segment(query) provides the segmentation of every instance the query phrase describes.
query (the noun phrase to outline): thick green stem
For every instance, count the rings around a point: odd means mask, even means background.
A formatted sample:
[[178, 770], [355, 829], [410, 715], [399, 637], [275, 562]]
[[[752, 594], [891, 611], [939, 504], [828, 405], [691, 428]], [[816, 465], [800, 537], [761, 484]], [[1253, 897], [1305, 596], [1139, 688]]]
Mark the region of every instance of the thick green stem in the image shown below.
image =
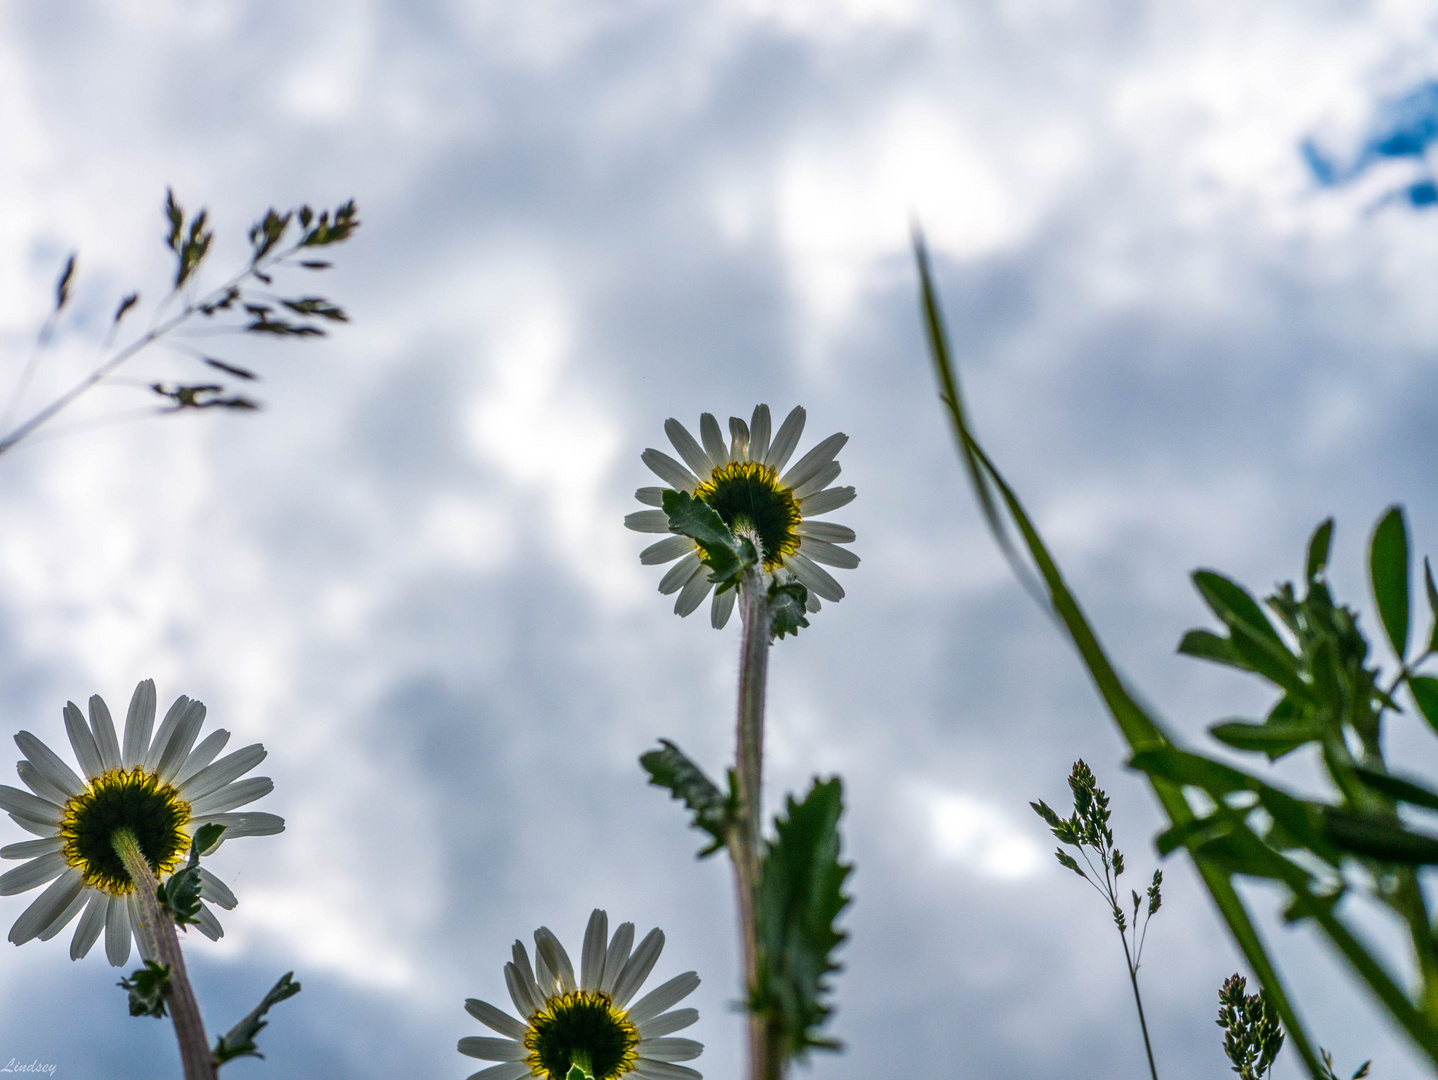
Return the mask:
[[[764, 713], [768, 658], [771, 636], [771, 614], [762, 573], [755, 566], [746, 571], [740, 585], [739, 603], [742, 625], [736, 742], [737, 783], [740, 807], [730, 847], [735, 868], [746, 991], [751, 996], [757, 985], [759, 973], [759, 949], [756, 904], [762, 836], [762, 778]], [[773, 1050], [766, 1016], [752, 1013], [749, 1017], [749, 1080], [776, 1080], [781, 1072]]]
[[217, 1073], [196, 998], [188, 979], [174, 921], [169, 912], [160, 905], [157, 894], [158, 882], [134, 835], [127, 829], [120, 829], [112, 836], [112, 842], [135, 886], [139, 905], [139, 922], [136, 929], [148, 957], [169, 969], [168, 987], [165, 996], [174, 1025], [186, 1080], [216, 1080]]

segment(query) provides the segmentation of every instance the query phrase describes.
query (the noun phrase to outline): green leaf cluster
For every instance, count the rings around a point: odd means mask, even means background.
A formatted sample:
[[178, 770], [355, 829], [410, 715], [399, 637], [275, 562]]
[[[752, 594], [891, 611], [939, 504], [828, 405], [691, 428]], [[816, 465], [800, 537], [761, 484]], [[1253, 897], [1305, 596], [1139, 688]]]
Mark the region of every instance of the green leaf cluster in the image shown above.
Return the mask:
[[765, 1017], [779, 1061], [803, 1060], [812, 1049], [840, 1050], [840, 1043], [819, 1033], [832, 1015], [830, 975], [841, 969], [833, 955], [848, 935], [834, 924], [850, 900], [843, 887], [853, 868], [840, 860], [839, 820], [843, 807], [841, 782], [837, 777], [824, 781], [816, 779], [802, 802], [788, 796], [784, 813], [775, 819], [775, 837], [766, 844], [755, 898], [759, 946], [759, 974], [750, 996], [749, 1011]]
[[[1223, 626], [1223, 634], [1201, 629], [1184, 637], [1181, 651], [1258, 675], [1280, 690], [1280, 698], [1262, 721], [1230, 720], [1212, 730], [1226, 745], [1276, 758], [1306, 745], [1314, 748], [1334, 788], [1332, 801], [1306, 800], [1210, 756], [1183, 751], [1116, 670], [1026, 509], [972, 433], [922, 239], [915, 238], [922, 312], [937, 379], [966, 470], [988, 525], [1019, 578], [1070, 640], [1170, 822], [1159, 840], [1162, 850], [1185, 849], [1305, 1066], [1315, 1080], [1329, 1077], [1233, 881], [1239, 875], [1276, 881], [1287, 893], [1289, 918], [1309, 920], [1413, 1042], [1438, 1065], [1438, 950], [1418, 866], [1430, 864], [1433, 838], [1407, 827], [1400, 805], [1432, 807], [1438, 795], [1416, 779], [1393, 775], [1382, 755], [1383, 714], [1399, 709], [1393, 695], [1405, 686], [1426, 721], [1438, 715], [1438, 684], [1413, 671], [1435, 646], [1434, 633], [1420, 656], [1408, 656], [1410, 578], [1406, 526], [1396, 508], [1383, 517], [1370, 546], [1370, 578], [1381, 623], [1401, 667], [1390, 686], [1380, 686], [1355, 614], [1332, 600], [1325, 576], [1333, 529], [1327, 521], [1314, 533], [1305, 565], [1305, 594], [1283, 586], [1267, 601], [1278, 625], [1246, 591], [1217, 572], [1199, 571], [1194, 583]], [[1375, 898], [1407, 922], [1419, 979], [1417, 988], [1361, 936], [1335, 902], [1349, 887], [1338, 866], [1349, 859], [1364, 866]], [[1438, 614], [1438, 594], [1424, 573], [1429, 608]]]
[[255, 1038], [268, 1022], [264, 1017], [274, 1005], [301, 992], [301, 984], [293, 980], [293, 972], [286, 972], [266, 994], [259, 1004], [232, 1028], [218, 1039], [213, 1054], [214, 1063], [218, 1066], [238, 1057], [249, 1056], [263, 1058], [256, 1045]]
[[808, 589], [797, 580], [781, 583], [775, 579], [770, 585], [768, 592], [772, 623], [772, 632], [774, 637], [781, 639], [787, 635], [797, 635], [799, 629], [808, 627], [809, 623], [806, 617], [806, 606], [808, 599]]
[[117, 985], [128, 991], [129, 1012], [131, 1016], [147, 1016], [162, 1018], [168, 1015], [166, 999], [170, 991], [170, 968], [166, 965], [161, 965], [152, 960], [146, 960], [143, 967], [131, 973], [130, 977], [121, 979]]
[[1246, 979], [1236, 973], [1225, 981], [1219, 992], [1219, 1011], [1216, 1023], [1225, 1033], [1224, 1050], [1240, 1080], [1261, 1080], [1269, 1071], [1284, 1042], [1284, 1035], [1278, 1015], [1261, 988], [1255, 995], [1246, 995]]
[[200, 897], [202, 885], [199, 867], [201, 855], [209, 853], [217, 847], [227, 826], [211, 823], [200, 827], [196, 832], [189, 851], [187, 864], [158, 886], [157, 897], [162, 908], [169, 910], [177, 928], [196, 922], [201, 908]]
[[661, 739], [661, 749], [646, 753], [640, 757], [641, 765], [649, 775], [650, 783], [669, 791], [674, 799], [681, 800], [692, 815], [692, 826], [708, 834], [711, 842], [697, 853], [700, 860], [724, 849], [738, 820], [738, 798], [734, 770], [730, 769], [728, 794], [723, 793], [673, 742]]

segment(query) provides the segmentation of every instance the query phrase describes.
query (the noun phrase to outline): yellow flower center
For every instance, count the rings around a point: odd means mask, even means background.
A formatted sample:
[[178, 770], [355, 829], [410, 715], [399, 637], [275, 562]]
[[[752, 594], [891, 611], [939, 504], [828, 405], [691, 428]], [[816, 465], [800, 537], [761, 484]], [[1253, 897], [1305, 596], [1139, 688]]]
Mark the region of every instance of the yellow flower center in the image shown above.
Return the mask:
[[799, 551], [799, 538], [796, 530], [801, 521], [800, 509], [790, 490], [780, 486], [778, 474], [773, 468], [754, 461], [742, 460], [727, 463], [713, 470], [709, 477], [696, 488], [695, 495], [713, 508], [732, 530], [748, 532], [757, 538], [762, 549], [765, 570], [771, 571], [781, 565], [785, 557]]
[[91, 780], [84, 792], [66, 801], [60, 828], [66, 862], [81, 871], [85, 885], [117, 896], [128, 894], [135, 887], [112, 843], [113, 834], [121, 828], [129, 829], [158, 878], [175, 870], [189, 846], [189, 838], [184, 829], [190, 818], [190, 805], [180, 797], [179, 790], [138, 766], [130, 770], [112, 769]]
[[533, 1075], [551, 1080], [564, 1080], [575, 1065], [595, 1080], [613, 1080], [631, 1071], [637, 1063], [640, 1037], [636, 1027], [605, 993], [578, 991], [553, 996], [529, 1018], [529, 1029], [523, 1040], [527, 1053], [525, 1060]]

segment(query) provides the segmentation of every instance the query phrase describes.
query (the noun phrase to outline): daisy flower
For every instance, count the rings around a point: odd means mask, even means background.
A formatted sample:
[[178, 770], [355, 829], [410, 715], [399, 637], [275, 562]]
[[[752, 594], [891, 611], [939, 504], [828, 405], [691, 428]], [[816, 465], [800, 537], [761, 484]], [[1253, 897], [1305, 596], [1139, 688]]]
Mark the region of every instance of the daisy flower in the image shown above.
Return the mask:
[[[217, 759], [230, 733], [218, 729], [196, 744], [206, 711], [204, 704], [181, 695], [170, 708], [152, 739], [157, 694], [151, 679], [138, 684], [130, 704], [121, 744], [105, 702], [97, 695], [89, 699], [89, 723], [72, 702], [63, 709], [65, 727], [83, 778], [35, 735], [21, 730], [14, 739], [24, 757], [16, 767], [29, 792], [0, 784], [0, 808], [36, 839], [0, 848], [0, 858], [29, 860], [0, 877], [0, 895], [15, 895], [50, 883], [13, 924], [8, 939], [17, 946], [35, 938], [48, 941], [80, 915], [70, 950], [72, 960], [86, 955], [104, 929], [108, 961], [117, 968], [127, 962], [138, 909], [135, 888], [111, 839], [119, 829], [129, 829], [158, 878], [165, 878], [183, 863], [195, 831], [209, 822], [226, 826], [222, 839], [279, 833], [284, 819], [272, 814], [230, 812], [271, 792], [274, 783], [267, 777], [238, 778], [262, 762], [267, 752], [257, 743]], [[201, 908], [196, 927], [213, 941], [224, 933], [207, 901], [228, 910], [238, 903], [230, 888], [202, 867]]]
[[[796, 579], [809, 590], [808, 611], [818, 611], [821, 599], [838, 602], [845, 590], [821, 564], [847, 569], [856, 568], [860, 559], [843, 545], [856, 540], [852, 528], [812, 519], [848, 504], [855, 496], [854, 487], [830, 487], [841, 472], [836, 456], [849, 437], [841, 432], [827, 437], [785, 471], [802, 435], [806, 417], [803, 407], [795, 407], [771, 439], [771, 418], [767, 404], [755, 408], [749, 425], [735, 416], [729, 419], [730, 442], [726, 445], [715, 416], [701, 414], [699, 443], [676, 418], [665, 422], [666, 433], [685, 464], [653, 448], [643, 451], [642, 462], [674, 489], [682, 491], [711, 505], [731, 529], [749, 536], [760, 550], [766, 576], [782, 583]], [[646, 548], [639, 557], [645, 566], [678, 561], [659, 582], [660, 593], [678, 593], [674, 612], [687, 617], [713, 589], [692, 539], [674, 534]], [[639, 532], [669, 533], [668, 517], [662, 509], [636, 511], [625, 518], [626, 527]], [[722, 629], [733, 611], [737, 590], [729, 589], [713, 597], [711, 625]], [[648, 506], [661, 507], [664, 487], [643, 487], [635, 497]]]
[[695, 1040], [667, 1036], [698, 1021], [694, 1008], [670, 1009], [698, 986], [701, 979], [692, 971], [677, 976], [629, 1004], [658, 960], [665, 935], [656, 927], [633, 950], [634, 924], [624, 922], [609, 939], [607, 913], [596, 908], [586, 929], [578, 981], [566, 951], [548, 927], [535, 930], [536, 964], [532, 970], [523, 942], [516, 941], [504, 972], [509, 993], [522, 1020], [486, 1002], [469, 998], [464, 1006], [470, 1015], [504, 1037], [465, 1037], [457, 1044], [461, 1054], [500, 1063], [473, 1074], [468, 1080], [567, 1080], [573, 1067], [594, 1080], [701, 1080], [699, 1071], [673, 1063], [698, 1058], [704, 1046]]

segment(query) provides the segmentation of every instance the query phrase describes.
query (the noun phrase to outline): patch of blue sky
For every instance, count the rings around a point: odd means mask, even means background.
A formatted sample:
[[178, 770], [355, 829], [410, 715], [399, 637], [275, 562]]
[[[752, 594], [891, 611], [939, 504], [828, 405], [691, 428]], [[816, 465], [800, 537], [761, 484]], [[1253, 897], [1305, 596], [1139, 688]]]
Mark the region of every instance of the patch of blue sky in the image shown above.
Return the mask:
[[1429, 150], [1438, 139], [1438, 81], [1429, 80], [1400, 96], [1382, 102], [1375, 110], [1366, 134], [1350, 161], [1344, 165], [1337, 155], [1321, 148], [1313, 138], [1304, 139], [1299, 148], [1315, 180], [1324, 187], [1337, 187], [1354, 182], [1375, 166], [1386, 161], [1410, 159], [1417, 164], [1419, 174], [1402, 186], [1381, 197], [1380, 204], [1398, 201], [1420, 209], [1438, 204], [1438, 186], [1428, 162]]

